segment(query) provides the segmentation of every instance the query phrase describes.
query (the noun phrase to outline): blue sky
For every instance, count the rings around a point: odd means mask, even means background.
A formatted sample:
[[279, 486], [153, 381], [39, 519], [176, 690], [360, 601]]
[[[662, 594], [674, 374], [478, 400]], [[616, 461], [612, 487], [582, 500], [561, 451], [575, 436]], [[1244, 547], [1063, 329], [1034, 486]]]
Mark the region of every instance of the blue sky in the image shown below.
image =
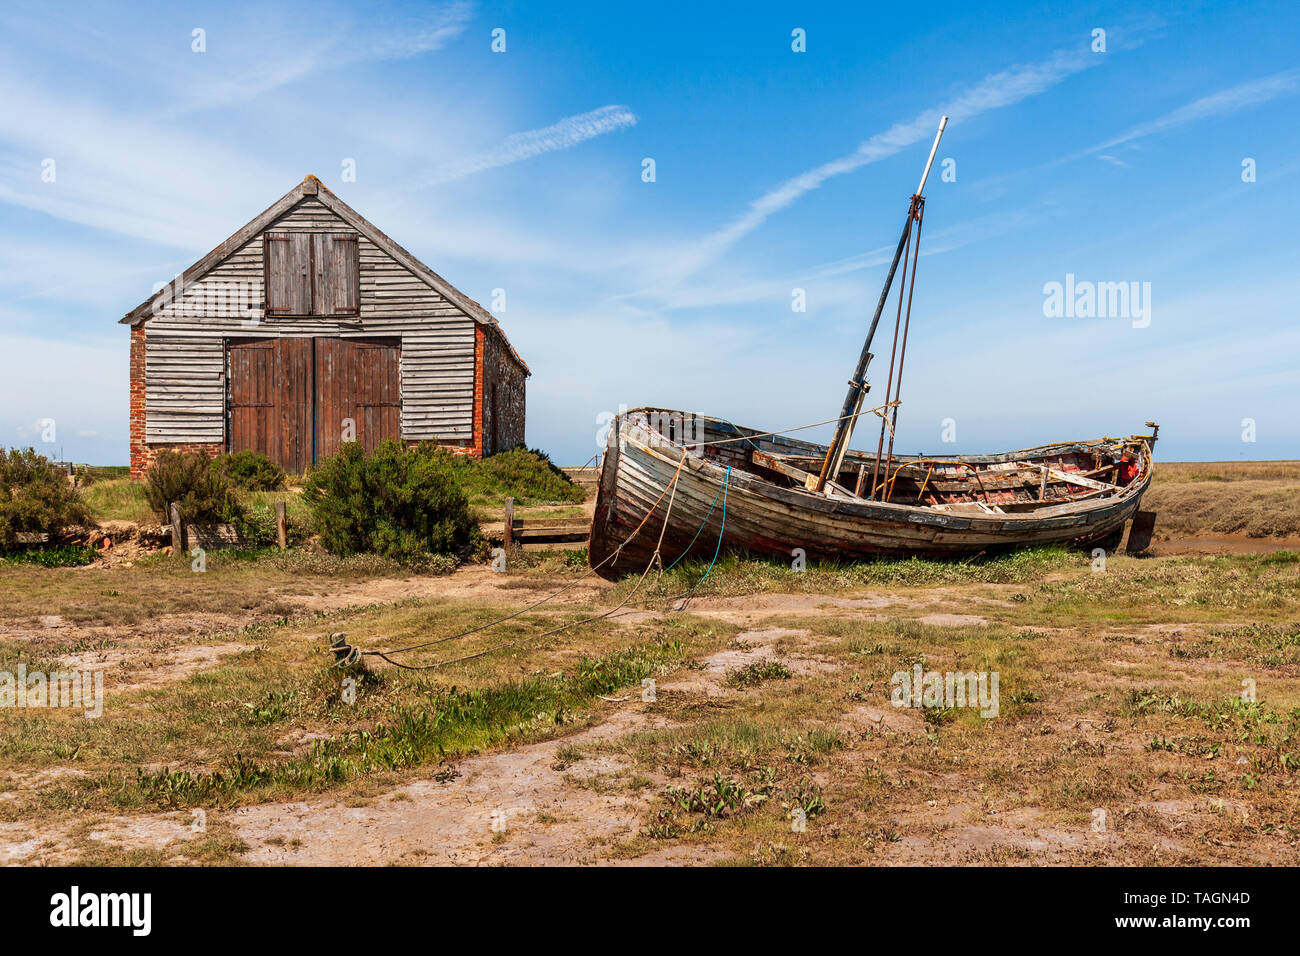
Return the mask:
[[[691, 4], [261, 4], [4, 6], [0, 29], [0, 440], [81, 461], [122, 464], [127, 458], [127, 334], [121, 316], [311, 172], [430, 266], [486, 306], [504, 288], [503, 327], [529, 364], [527, 441], [569, 464], [594, 454], [600, 413], [656, 403], [774, 429], [835, 416], [940, 112], [953, 115], [940, 150], [956, 178], [930, 180], [898, 443], [906, 451], [979, 451], [1137, 431], [1152, 417], [1162, 424], [1158, 458], [1187, 459], [1300, 458], [1300, 266], [1295, 226], [1300, 213], [1300, 10], [1294, 3], [1078, 4], [927, 5], [923, 15], [896, 5], [730, 4], [706, 11]], [[1150, 284], [1149, 320], [1045, 316], [1045, 285], [1079, 281]], [[56, 443], [41, 443], [41, 419], [56, 421]], [[943, 420], [955, 421], [956, 444], [940, 443]], [[505, 30], [505, 53], [491, 50], [493, 30]], [[793, 289], [804, 289], [806, 312], [792, 311]], [[792, 50], [792, 30], [805, 30], [806, 51]], [[194, 29], [203, 29], [206, 52], [192, 51]], [[355, 161], [356, 182], [342, 181], [345, 160]], [[1254, 421], [1255, 442], [1243, 441], [1243, 419]], [[643, 181], [644, 159], [654, 159], [655, 181]], [[888, 357], [873, 368], [881, 393]]]

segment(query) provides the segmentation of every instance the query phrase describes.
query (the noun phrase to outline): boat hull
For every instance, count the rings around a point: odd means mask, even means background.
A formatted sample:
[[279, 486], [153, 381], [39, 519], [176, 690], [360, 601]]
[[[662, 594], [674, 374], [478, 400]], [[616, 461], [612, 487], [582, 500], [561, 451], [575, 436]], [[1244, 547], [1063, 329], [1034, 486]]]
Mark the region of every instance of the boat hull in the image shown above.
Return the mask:
[[[622, 414], [612, 424], [604, 458], [589, 545], [589, 561], [603, 577], [614, 579], [646, 569], [657, 549], [665, 566], [683, 558], [709, 560], [716, 553], [740, 553], [789, 562], [801, 555], [811, 561], [852, 561], [882, 557], [958, 558], [1025, 547], [1064, 544], [1085, 545], [1117, 537], [1138, 508], [1151, 476], [1149, 445], [1140, 478], [1114, 496], [1042, 507], [1025, 514], [955, 514], [924, 506], [823, 496], [797, 487], [784, 487], [744, 469], [749, 446], [814, 454], [823, 447], [774, 437], [711, 447], [709, 458], [643, 424], [646, 409]], [[1078, 444], [1064, 444], [990, 456], [965, 456], [964, 461], [989, 463], [1064, 454]], [[762, 434], [708, 418], [703, 443], [710, 446], [724, 435]]]

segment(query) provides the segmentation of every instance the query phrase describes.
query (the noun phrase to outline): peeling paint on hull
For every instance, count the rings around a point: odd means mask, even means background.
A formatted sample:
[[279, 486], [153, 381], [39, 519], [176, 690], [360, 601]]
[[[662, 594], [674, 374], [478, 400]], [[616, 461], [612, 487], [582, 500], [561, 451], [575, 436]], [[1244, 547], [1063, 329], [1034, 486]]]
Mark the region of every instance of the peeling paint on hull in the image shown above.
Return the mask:
[[[951, 508], [987, 509], [961, 490], [964, 472], [950, 471], [939, 484], [951, 489], [938, 506], [877, 501], [814, 494], [753, 464], [753, 453], [814, 459], [825, 454], [825, 447], [741, 428], [724, 421], [660, 409], [637, 409], [619, 416], [610, 427], [589, 544], [589, 560], [604, 578], [617, 578], [645, 570], [663, 534], [661, 556], [666, 565], [684, 554], [708, 561], [721, 541], [721, 550], [789, 561], [797, 547], [811, 560], [855, 560], [882, 557], [962, 557], [1023, 547], [1065, 543], [1086, 544], [1115, 537], [1137, 510], [1150, 480], [1152, 436], [1057, 444], [994, 455], [963, 456], [960, 460], [985, 477], [1011, 475], [1000, 486], [1029, 485], [1023, 475], [1038, 463], [1083, 474], [1073, 462], [1089, 459], [1105, 462], [1121, 447], [1131, 450], [1138, 472], [1127, 485], [1070, 501], [1064, 497], [1087, 478], [1045, 481], [1043, 487], [981, 492], [995, 513], [954, 513]], [[853, 452], [845, 462], [869, 469], [874, 459]], [[726, 490], [725, 531], [719, 492], [730, 465], [732, 469]], [[685, 454], [676, 490], [664, 495]], [[1062, 495], [1062, 501], [1032, 500], [1036, 494]], [[653, 512], [635, 537], [628, 539], [653, 507]], [[672, 509], [666, 530], [663, 523], [671, 497]]]

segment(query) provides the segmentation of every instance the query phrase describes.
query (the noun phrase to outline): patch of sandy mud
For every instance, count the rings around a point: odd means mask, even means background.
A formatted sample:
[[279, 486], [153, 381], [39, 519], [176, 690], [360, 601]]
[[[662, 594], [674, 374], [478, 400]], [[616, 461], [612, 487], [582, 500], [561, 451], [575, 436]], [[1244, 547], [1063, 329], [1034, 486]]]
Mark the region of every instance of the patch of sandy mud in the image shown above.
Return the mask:
[[926, 723], [917, 709], [878, 705], [865, 703], [849, 710], [838, 719], [834, 726], [847, 730], [875, 734], [883, 732], [909, 736], [923, 736], [927, 730]]
[[[144, 848], [160, 850], [179, 846], [196, 836], [194, 817], [189, 812], [113, 818], [92, 826], [86, 835], [90, 840], [120, 848]], [[71, 827], [55, 828], [34, 825], [28, 822], [0, 824], [0, 866], [30, 865], [68, 865], [76, 862], [79, 856]]]
[[[565, 762], [558, 752], [665, 724], [637, 699], [589, 730], [550, 741], [464, 759], [455, 764], [456, 776], [451, 780], [423, 779], [398, 787], [363, 807], [349, 807], [335, 801], [259, 805], [238, 810], [227, 819], [251, 848], [244, 858], [253, 863], [328, 865], [446, 865], [548, 864], [581, 865], [602, 862], [613, 846], [636, 835], [655, 788], [629, 786], [629, 770], [616, 758], [604, 755]], [[694, 849], [684, 853], [656, 853], [631, 863], [701, 862], [710, 855]]]
[[[229, 818], [241, 839], [253, 848], [244, 857], [252, 863], [328, 865], [415, 864], [519, 865], [627, 862], [637, 865], [674, 865], [709, 862], [719, 854], [704, 847], [667, 847], [627, 861], [608, 860], [610, 848], [635, 836], [655, 793], [667, 781], [651, 780], [653, 787], [629, 787], [630, 768], [607, 754], [565, 764], [558, 752], [668, 724], [634, 694], [631, 701], [595, 727], [567, 737], [460, 760], [454, 780], [421, 779], [391, 791], [364, 807], [348, 807], [337, 801], [261, 805], [238, 810]], [[775, 646], [784, 639], [805, 639], [807, 631], [771, 629], [741, 633], [733, 645], [704, 659], [702, 668], [685, 678], [660, 684], [656, 694], [731, 694], [724, 684], [727, 672], [764, 659], [778, 659]], [[779, 659], [795, 672], [822, 666], [815, 659], [783, 654]]]
[[780, 661], [794, 674], [802, 675], [833, 668], [834, 664], [793, 651], [778, 654], [776, 645], [781, 642], [805, 644], [810, 636], [808, 631], [782, 628], [744, 631], [738, 635], [730, 646], [706, 658], [700, 670], [687, 672], [686, 676], [659, 686], [662, 690], [716, 697], [724, 697], [737, 692], [726, 684], [726, 677], [730, 672], [765, 661]]
[[846, 598], [815, 594], [755, 594], [732, 597], [704, 597], [692, 598], [687, 609], [692, 614], [718, 617], [728, 620], [749, 620], [765, 616], [850, 610], [876, 610], [897, 606], [916, 606], [910, 598], [886, 596], [875, 596], [864, 598]]
[[766, 617], [793, 615], [842, 615], [844, 611], [863, 612], [853, 616], [863, 621], [879, 621], [894, 618], [898, 614], [870, 613], [887, 609], [922, 612], [929, 608], [936, 608], [932, 613], [919, 613], [915, 619], [924, 624], [939, 626], [966, 626], [987, 624], [986, 619], [980, 615], [940, 612], [937, 608], [974, 602], [988, 605], [1014, 606], [999, 598], [959, 593], [946, 589], [933, 589], [924, 593], [904, 595], [875, 595], [855, 598], [830, 596], [822, 594], [762, 594], [728, 597], [709, 597], [693, 598], [686, 609], [689, 613], [704, 617], [716, 617], [732, 623], [754, 624]]
[[895, 842], [882, 845], [882, 862], [891, 865], [944, 864], [976, 864], [994, 854], [1028, 857], [1037, 863], [1064, 862], [1082, 852], [1093, 851], [1102, 852], [1119, 842], [1113, 833], [1093, 833], [1090, 829], [1071, 830], [1051, 825], [1040, 819], [1040, 812], [1032, 808], [996, 813], [967, 805], [945, 807], [941, 813], [925, 820], [925, 833], [904, 835]]
[[49, 865], [65, 862], [70, 848], [70, 843], [66, 833], [52, 834], [47, 830], [28, 821], [19, 823], [0, 823], [0, 866], [31, 865]]
[[26, 772], [8, 772], [0, 782], [0, 802], [14, 800], [34, 792], [68, 777], [86, 777], [88, 772], [80, 769], [67, 767], [56, 767], [38, 771]]
[[110, 693], [161, 685], [178, 681], [192, 674], [217, 664], [223, 657], [253, 649], [253, 645], [234, 643], [225, 643], [216, 645], [184, 645], [153, 653], [136, 650], [114, 649], [92, 650], [60, 657], [59, 664], [70, 670], [105, 670], [105, 692]]
[[[397, 579], [375, 579], [331, 587], [329, 591], [314, 595], [292, 595], [285, 598], [301, 604], [306, 611], [329, 611], [359, 605], [389, 603], [410, 599], [438, 599], [451, 601], [526, 604], [558, 590], [559, 585], [548, 579], [534, 582], [523, 576], [494, 572], [485, 564], [458, 569], [454, 574], [442, 576], [414, 576]], [[553, 599], [558, 604], [586, 602], [610, 587], [609, 583], [592, 574]]]

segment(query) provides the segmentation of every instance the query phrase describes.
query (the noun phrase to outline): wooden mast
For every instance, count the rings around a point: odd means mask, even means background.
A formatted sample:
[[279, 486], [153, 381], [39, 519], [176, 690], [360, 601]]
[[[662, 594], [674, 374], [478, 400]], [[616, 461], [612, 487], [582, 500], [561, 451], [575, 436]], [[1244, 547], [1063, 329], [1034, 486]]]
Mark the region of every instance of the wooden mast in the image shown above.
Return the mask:
[[871, 358], [870, 348], [898, 266], [910, 235], [918, 201], [922, 194], [949, 117], [943, 115], [917, 190], [909, 202], [908, 214], [853, 376], [849, 382], [848, 392], [824, 461], [813, 490], [824, 493], [828, 480], [833, 481], [838, 474], [849, 445], [866, 393], [870, 387], [866, 381], [866, 371]]

